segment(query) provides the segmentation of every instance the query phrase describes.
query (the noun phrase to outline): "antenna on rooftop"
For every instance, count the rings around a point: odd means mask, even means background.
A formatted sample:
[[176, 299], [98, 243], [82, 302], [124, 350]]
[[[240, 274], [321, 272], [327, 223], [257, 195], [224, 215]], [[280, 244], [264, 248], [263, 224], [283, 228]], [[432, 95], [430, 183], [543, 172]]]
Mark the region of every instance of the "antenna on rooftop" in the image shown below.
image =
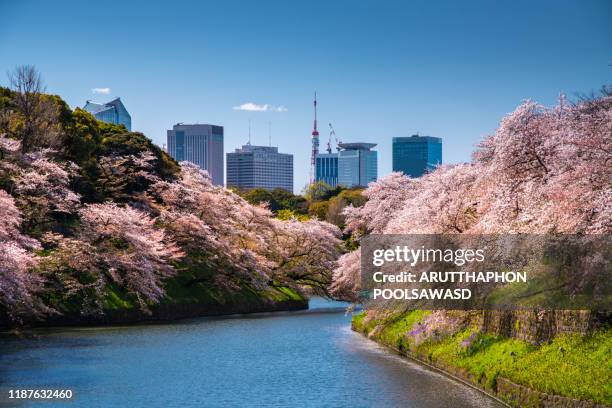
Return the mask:
[[272, 130], [271, 121], [269, 121], [268, 124], [269, 142], [269, 146], [271, 147], [272, 145], [271, 144]]

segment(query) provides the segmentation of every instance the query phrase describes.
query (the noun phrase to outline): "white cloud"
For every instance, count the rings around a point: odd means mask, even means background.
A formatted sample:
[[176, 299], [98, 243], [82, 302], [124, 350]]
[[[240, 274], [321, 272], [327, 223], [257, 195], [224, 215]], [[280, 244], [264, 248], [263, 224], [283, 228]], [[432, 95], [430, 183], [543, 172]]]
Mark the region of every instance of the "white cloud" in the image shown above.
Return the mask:
[[111, 90], [110, 88], [106, 87], [104, 88], [92, 88], [92, 93], [97, 94], [102, 94], [106, 95], [110, 94]]
[[234, 110], [248, 111], [257, 112], [286, 112], [287, 108], [283, 106], [278, 106], [267, 104], [259, 104], [248, 102], [232, 108]]

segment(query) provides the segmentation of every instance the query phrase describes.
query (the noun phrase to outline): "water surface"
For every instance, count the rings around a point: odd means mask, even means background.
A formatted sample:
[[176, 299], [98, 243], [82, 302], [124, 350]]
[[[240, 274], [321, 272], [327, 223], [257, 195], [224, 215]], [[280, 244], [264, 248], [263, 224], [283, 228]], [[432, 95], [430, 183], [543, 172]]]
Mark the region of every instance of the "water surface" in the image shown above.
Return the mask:
[[[345, 316], [342, 304], [314, 299], [309, 311], [192, 320], [163, 325], [144, 325], [124, 327], [38, 330], [24, 338], [0, 337], [0, 406], [37, 407], [163, 407], [395, 407], [499, 407], [498, 403], [472, 389], [395, 355], [350, 330], [350, 316]], [[75, 394], [72, 402], [15, 402], [6, 399], [9, 388], [71, 388]]]

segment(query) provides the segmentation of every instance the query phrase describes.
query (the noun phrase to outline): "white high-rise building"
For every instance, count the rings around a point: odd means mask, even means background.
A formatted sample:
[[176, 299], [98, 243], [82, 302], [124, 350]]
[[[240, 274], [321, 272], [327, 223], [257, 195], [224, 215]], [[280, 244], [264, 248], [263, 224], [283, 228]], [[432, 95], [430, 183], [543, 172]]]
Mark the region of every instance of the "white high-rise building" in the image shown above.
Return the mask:
[[227, 153], [227, 186], [247, 190], [257, 188], [263, 188], [269, 190], [281, 188], [293, 193], [293, 154], [279, 153], [277, 147], [265, 146], [256, 146], [248, 144], [233, 152]]

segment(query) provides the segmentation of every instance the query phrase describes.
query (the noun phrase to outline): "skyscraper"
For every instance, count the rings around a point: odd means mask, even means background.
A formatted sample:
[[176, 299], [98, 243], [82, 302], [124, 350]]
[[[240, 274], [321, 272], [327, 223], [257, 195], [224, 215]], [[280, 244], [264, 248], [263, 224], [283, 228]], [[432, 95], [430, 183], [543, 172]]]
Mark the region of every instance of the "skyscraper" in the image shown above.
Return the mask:
[[97, 119], [104, 122], [118, 125], [122, 124], [126, 127], [128, 131], [131, 131], [131, 117], [130, 115], [121, 101], [119, 97], [109, 102], [101, 104], [93, 102], [88, 100], [83, 108], [85, 110], [93, 115]]
[[279, 153], [277, 147], [265, 146], [258, 146], [247, 144], [238, 149], [233, 152], [227, 153], [227, 186], [248, 190], [248, 189], [259, 188], [270, 190], [277, 188], [282, 188], [293, 193], [293, 154]]
[[207, 170], [211, 177], [214, 184], [223, 185], [224, 175], [224, 149], [223, 144], [224, 130], [222, 126], [206, 124], [175, 124], [172, 130], [167, 130], [167, 138], [168, 152], [176, 161], [189, 161], [197, 165], [202, 169]]
[[392, 142], [392, 165], [393, 171], [399, 171], [411, 177], [419, 177], [432, 170], [438, 165], [442, 164], [442, 139], [437, 137], [413, 135], [409, 137], [393, 137]]
[[348, 187], [361, 186], [367, 186], [367, 184], [377, 179], [377, 151], [370, 150], [377, 145], [373, 143], [339, 143], [340, 150], [338, 153], [338, 184]]
[[321, 153], [316, 156], [316, 172], [315, 177], [316, 181], [322, 181], [331, 186], [335, 188], [338, 184], [338, 153]]
[[340, 150], [336, 153], [318, 154], [316, 161], [316, 180], [325, 182], [333, 187], [337, 185], [341, 185], [345, 187], [367, 186], [367, 184], [377, 179], [377, 152], [371, 149], [377, 144], [369, 143], [339, 143], [338, 146]]

